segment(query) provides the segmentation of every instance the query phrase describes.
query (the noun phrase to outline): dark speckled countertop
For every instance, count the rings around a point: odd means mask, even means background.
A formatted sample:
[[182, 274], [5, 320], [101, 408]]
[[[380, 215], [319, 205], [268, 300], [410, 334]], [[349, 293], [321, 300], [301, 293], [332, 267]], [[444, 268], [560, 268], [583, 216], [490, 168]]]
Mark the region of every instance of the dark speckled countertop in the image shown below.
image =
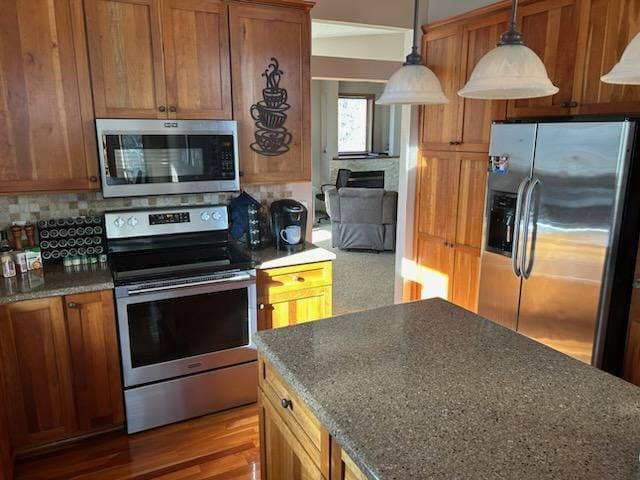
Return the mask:
[[640, 479], [640, 389], [619, 379], [566, 356], [442, 300], [436, 299], [378, 309], [261, 333], [255, 338], [259, 349], [289, 383], [369, 478], [383, 480], [479, 478], [483, 479]]
[[235, 241], [235, 245], [239, 248], [255, 262], [258, 269], [265, 269], [290, 266], [306, 264], [310, 263], [335, 260], [336, 256], [333, 252], [316, 246], [308, 242], [298, 251], [277, 250], [272, 245], [258, 250], [253, 251], [248, 249], [246, 245]]
[[66, 268], [61, 265], [47, 265], [44, 269], [31, 271], [25, 274], [10, 278], [0, 278], [0, 305], [18, 301], [103, 290], [113, 289], [114, 287], [111, 271], [106, 264], [98, 264], [86, 266], [70, 267]]

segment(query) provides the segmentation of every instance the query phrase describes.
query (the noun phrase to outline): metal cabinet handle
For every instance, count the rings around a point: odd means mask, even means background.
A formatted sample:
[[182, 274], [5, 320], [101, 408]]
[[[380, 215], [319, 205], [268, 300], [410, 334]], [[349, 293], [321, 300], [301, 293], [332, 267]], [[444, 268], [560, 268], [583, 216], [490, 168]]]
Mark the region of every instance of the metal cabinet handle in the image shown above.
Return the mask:
[[537, 177], [531, 183], [527, 191], [525, 204], [524, 208], [525, 220], [523, 231], [523, 237], [521, 255], [521, 266], [522, 276], [527, 280], [530, 276], [532, 271], [533, 265], [527, 265], [528, 261], [527, 255], [529, 227], [531, 210], [533, 195], [536, 187], [542, 183]]
[[296, 275], [293, 275], [292, 278], [293, 281], [297, 282], [302, 280], [300, 276]]
[[175, 113], [177, 111], [177, 107], [175, 106], [170, 106], [169, 109], [169, 111]]
[[578, 103], [575, 101], [569, 101], [565, 102], [562, 102], [561, 104], [561, 108], [574, 108], [578, 106]]
[[632, 287], [635, 289], [640, 289], [640, 279], [637, 279], [633, 282]]
[[260, 310], [264, 310], [265, 308], [265, 304], [261, 303], [259, 306], [259, 308]]
[[161, 112], [165, 112], [166, 111], [166, 107], [164, 105], [160, 105], [162, 106], [159, 106], [158, 110]]
[[284, 398], [281, 401], [281, 405], [284, 409], [291, 408], [292, 406], [292, 401], [288, 399]]
[[517, 192], [516, 207], [513, 231], [512, 250], [512, 266], [514, 273], [517, 277], [521, 277], [521, 270], [518, 264], [518, 251], [520, 236], [522, 209], [522, 202], [524, 191], [530, 181], [529, 178], [525, 178], [520, 185]]
[[90, 176], [89, 179], [90, 182], [95, 183], [98, 181], [98, 177], [96, 176]]
[[74, 302], [69, 302], [67, 305], [68, 308], [72, 308], [73, 309], [78, 308], [78, 304]]
[[449, 144], [453, 146], [461, 145], [463, 143], [459, 141], [450, 141]]

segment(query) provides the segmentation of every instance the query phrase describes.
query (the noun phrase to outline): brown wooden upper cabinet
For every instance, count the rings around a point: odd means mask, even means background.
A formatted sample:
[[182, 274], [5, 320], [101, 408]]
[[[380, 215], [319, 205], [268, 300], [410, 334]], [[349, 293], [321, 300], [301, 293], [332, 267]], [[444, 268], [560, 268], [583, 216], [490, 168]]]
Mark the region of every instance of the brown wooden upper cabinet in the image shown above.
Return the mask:
[[229, 56], [228, 16], [226, 4], [219, 0], [85, 0], [85, 10], [96, 118], [131, 118], [230, 119], [232, 114]]
[[577, 70], [576, 57], [578, 50], [578, 31], [580, 23], [581, 0], [545, 0], [522, 6], [519, 12], [518, 27], [523, 34], [526, 45], [534, 51], [543, 61], [551, 80], [560, 90], [556, 95], [532, 99], [517, 100], [509, 102], [509, 116], [518, 117], [530, 116], [563, 115], [569, 114], [574, 106], [574, 79]]
[[462, 28], [458, 25], [438, 28], [433, 31], [427, 31], [423, 38], [422, 48], [425, 64], [433, 71], [440, 81], [444, 93], [449, 100], [449, 104], [425, 106], [422, 110], [422, 117], [421, 140], [422, 148], [439, 151], [453, 149], [462, 141], [461, 124], [463, 102], [457, 93], [460, 88], [460, 73], [462, 69]]
[[502, 33], [507, 29], [508, 11], [504, 10], [495, 14], [482, 17], [461, 25], [457, 24], [427, 30], [423, 40], [423, 49], [427, 66], [433, 70], [440, 80], [444, 91], [450, 102], [449, 104], [423, 107], [422, 130], [422, 148], [440, 151], [463, 151], [480, 152], [488, 150], [491, 121], [504, 119], [506, 114], [506, 102], [465, 99], [459, 96], [457, 92], [465, 85], [478, 61], [487, 53], [494, 48]]
[[2, 2], [2, 14], [0, 18], [0, 130], [0, 193], [98, 189], [96, 149], [82, 7], [81, 0], [7, 0]]
[[581, 114], [592, 114], [640, 112], [640, 86], [604, 84], [599, 78], [608, 72], [619, 60], [628, 44], [640, 30], [640, 0], [587, 0], [582, 15], [577, 63], [584, 66], [578, 71], [582, 76], [577, 79], [574, 97]]
[[239, 150], [244, 183], [268, 183], [308, 181], [311, 175], [310, 146], [310, 19], [307, 10], [237, 2], [229, 5], [233, 89], [233, 102], [234, 118], [238, 123], [240, 143]]

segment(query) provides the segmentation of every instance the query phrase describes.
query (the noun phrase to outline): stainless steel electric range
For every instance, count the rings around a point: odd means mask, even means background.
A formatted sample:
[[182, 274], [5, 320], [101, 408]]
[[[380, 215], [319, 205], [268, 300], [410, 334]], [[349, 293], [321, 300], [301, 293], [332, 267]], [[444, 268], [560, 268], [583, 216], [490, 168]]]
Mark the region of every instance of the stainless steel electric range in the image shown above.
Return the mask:
[[128, 432], [132, 433], [256, 401], [257, 391], [257, 357], [252, 338], [256, 331], [256, 293], [255, 272], [252, 261], [235, 249], [228, 241], [228, 214], [225, 206], [205, 206], [194, 208], [179, 208], [110, 212], [105, 215], [109, 256], [114, 278]]

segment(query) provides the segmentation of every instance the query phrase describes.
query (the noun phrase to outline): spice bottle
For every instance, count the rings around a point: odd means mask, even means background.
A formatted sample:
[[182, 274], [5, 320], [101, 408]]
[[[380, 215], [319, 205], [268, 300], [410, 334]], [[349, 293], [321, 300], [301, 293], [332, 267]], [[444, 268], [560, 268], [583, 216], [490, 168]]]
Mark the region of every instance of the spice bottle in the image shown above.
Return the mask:
[[0, 257], [0, 261], [2, 265], [2, 273], [4, 278], [10, 278], [16, 276], [16, 270], [14, 261], [11, 254], [4, 252]]

